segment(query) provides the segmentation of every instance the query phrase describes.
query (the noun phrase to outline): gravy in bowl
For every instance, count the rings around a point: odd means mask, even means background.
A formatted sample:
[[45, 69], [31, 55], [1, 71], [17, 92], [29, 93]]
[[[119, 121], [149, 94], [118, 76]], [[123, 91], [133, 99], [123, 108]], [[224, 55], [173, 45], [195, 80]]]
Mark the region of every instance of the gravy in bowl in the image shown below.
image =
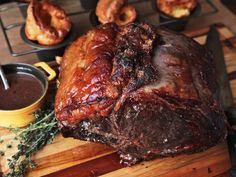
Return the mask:
[[20, 109], [26, 107], [30, 105], [36, 101], [43, 95], [44, 89], [43, 85], [37, 78], [30, 74], [22, 73], [11, 73], [6, 75], [7, 78], [10, 86], [9, 90], [5, 90], [2, 82], [0, 80], [0, 110], [13, 110]]

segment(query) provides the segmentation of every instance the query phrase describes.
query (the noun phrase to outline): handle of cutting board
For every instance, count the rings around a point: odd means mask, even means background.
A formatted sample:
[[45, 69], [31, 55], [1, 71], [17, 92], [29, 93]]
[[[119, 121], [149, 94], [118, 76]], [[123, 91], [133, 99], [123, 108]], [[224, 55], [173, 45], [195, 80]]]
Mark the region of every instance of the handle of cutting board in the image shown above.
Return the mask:
[[229, 173], [230, 177], [236, 177], [236, 145], [235, 147], [236, 143], [236, 108], [234, 107], [229, 108], [226, 112], [226, 113], [228, 120], [229, 124], [230, 124], [233, 131], [232, 133], [229, 133], [227, 138], [228, 140], [228, 147], [230, 152], [229, 153], [231, 157], [230, 157], [232, 165], [232, 167], [229, 171]]
[[236, 177], [236, 168], [231, 168], [229, 172], [229, 176], [232, 177]]
[[234, 72], [231, 72], [228, 74], [229, 80], [236, 80], [236, 71], [232, 71]]

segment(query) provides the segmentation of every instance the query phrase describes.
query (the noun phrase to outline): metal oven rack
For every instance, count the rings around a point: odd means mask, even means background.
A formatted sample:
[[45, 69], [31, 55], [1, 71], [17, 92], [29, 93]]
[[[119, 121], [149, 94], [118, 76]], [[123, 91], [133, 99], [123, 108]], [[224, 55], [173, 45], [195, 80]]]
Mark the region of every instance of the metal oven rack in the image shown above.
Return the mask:
[[[13, 3], [15, 4], [9, 3], [11, 4], [5, 4], [4, 6], [0, 7], [0, 27], [2, 28], [3, 34], [5, 38], [7, 46], [11, 55], [15, 57], [26, 55], [39, 52], [47, 49], [38, 49], [34, 48], [29, 50], [21, 51], [15, 51], [13, 45], [12, 47], [11, 42], [7, 33], [15, 28], [20, 27], [24, 25], [24, 22], [20, 22], [9, 24], [5, 26], [3, 22], [3, 18], [2, 13], [14, 8], [20, 8], [21, 10], [22, 15], [25, 16], [28, 4], [22, 3]], [[156, 11], [154, 7], [151, 11], [145, 14], [138, 14], [139, 21], [145, 21], [153, 24], [157, 26], [160, 26], [173, 23], [177, 22], [174, 20], [162, 23], [161, 22], [157, 23], [152, 19], [158, 19], [158, 11]], [[195, 18], [205, 16], [207, 16], [215, 13], [219, 11], [218, 10], [217, 8], [212, 1], [213, 0], [200, 0], [200, 4], [205, 3], [208, 7], [208, 9], [200, 12], [200, 13], [194, 16], [188, 18]], [[82, 8], [81, 9], [74, 12], [70, 12], [66, 14], [71, 17], [76, 16], [81, 16], [85, 14], [90, 14], [95, 10], [86, 10]], [[135, 6], [139, 6], [139, 4], [142, 8], [142, 3], [148, 3], [152, 5], [150, 6], [154, 6], [155, 0], [132, 0], [128, 1]], [[57, 4], [58, 0], [51, 0]], [[89, 18], [86, 23], [90, 23]], [[149, 17], [153, 17], [153, 18], [149, 18]]]

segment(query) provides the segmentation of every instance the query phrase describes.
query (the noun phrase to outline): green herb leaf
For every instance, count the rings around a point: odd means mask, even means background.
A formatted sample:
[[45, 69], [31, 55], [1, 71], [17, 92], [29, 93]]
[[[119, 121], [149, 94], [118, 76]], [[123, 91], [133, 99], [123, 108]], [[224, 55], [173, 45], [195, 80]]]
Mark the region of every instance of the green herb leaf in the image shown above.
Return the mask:
[[0, 143], [1, 145], [4, 141], [4, 140], [0, 138]]
[[55, 117], [53, 105], [51, 103], [51, 106], [47, 108], [39, 110], [33, 114], [35, 115], [36, 121], [28, 126], [28, 127], [24, 129], [14, 128], [9, 129], [16, 135], [16, 139], [18, 139], [20, 143], [17, 145], [18, 151], [10, 158], [12, 159], [8, 159], [8, 164], [10, 171], [9, 173], [4, 175], [3, 177], [24, 177], [27, 172], [29, 168], [34, 168], [37, 166], [36, 165], [32, 159], [35, 153], [41, 149], [46, 145], [52, 143], [53, 140], [58, 133], [59, 131]]
[[0, 156], [4, 156], [5, 154], [5, 152], [0, 150]]

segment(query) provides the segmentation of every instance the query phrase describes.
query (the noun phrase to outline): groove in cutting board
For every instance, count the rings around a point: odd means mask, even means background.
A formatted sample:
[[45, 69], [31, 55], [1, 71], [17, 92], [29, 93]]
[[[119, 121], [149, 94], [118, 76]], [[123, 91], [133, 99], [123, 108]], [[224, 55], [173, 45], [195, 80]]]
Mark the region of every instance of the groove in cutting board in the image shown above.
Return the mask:
[[105, 156], [86, 162], [82, 164], [71, 167], [45, 176], [44, 177], [88, 177], [93, 177], [108, 173], [119, 169], [125, 167], [119, 163], [119, 156], [116, 154], [118, 153], [115, 153]]

